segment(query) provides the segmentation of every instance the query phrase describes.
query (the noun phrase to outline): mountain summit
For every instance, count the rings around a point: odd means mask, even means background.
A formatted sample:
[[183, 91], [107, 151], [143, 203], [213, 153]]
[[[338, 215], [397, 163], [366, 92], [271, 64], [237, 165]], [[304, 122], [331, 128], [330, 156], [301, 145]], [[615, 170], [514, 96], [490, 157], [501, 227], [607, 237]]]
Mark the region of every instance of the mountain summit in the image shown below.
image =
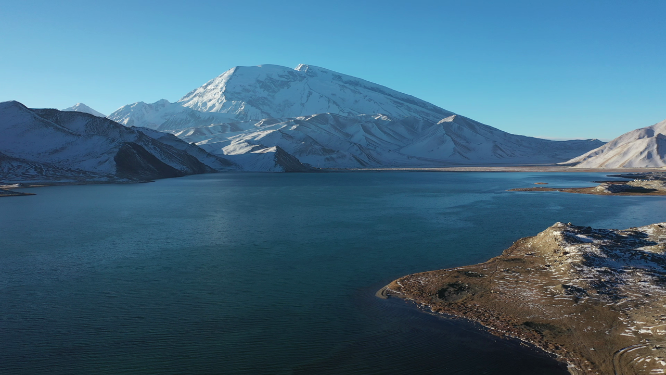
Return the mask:
[[441, 108], [412, 96], [357, 78], [314, 66], [301, 64], [295, 69], [274, 65], [264, 65], [248, 67], [235, 67], [192, 91], [177, 102], [182, 106], [204, 112], [218, 112], [232, 114], [239, 120], [259, 120], [267, 118], [288, 118], [326, 113], [348, 116], [363, 114], [383, 114], [393, 117], [406, 117], [411, 116], [435, 121], [454, 114]]

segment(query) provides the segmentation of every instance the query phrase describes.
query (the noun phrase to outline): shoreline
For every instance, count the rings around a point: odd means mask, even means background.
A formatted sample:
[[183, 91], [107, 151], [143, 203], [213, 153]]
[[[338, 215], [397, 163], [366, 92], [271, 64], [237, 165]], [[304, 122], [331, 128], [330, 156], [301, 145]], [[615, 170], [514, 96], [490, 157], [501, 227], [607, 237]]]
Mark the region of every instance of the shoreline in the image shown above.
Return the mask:
[[666, 172], [666, 168], [578, 168], [565, 166], [551, 165], [507, 165], [503, 166], [497, 165], [492, 166], [458, 166], [436, 167], [403, 167], [381, 168], [372, 168], [322, 169], [322, 171], [341, 172], [361, 172], [365, 171], [382, 172], [406, 171], [413, 172], [555, 172], [588, 173], [638, 173], [661, 172]]
[[48, 182], [42, 181], [31, 183], [33, 182], [23, 182], [7, 184], [0, 184], [0, 198], [4, 197], [23, 196], [31, 196], [38, 195], [35, 193], [30, 193], [15, 191], [15, 189], [31, 189], [58, 186], [92, 185], [117, 184], [123, 184], [142, 183], [155, 182], [151, 180], [149, 181], [73, 181], [63, 182], [59, 181], [53, 182]]
[[537, 187], [530, 188], [520, 188], [510, 189], [507, 191], [516, 192], [562, 192], [574, 194], [600, 195], [603, 196], [666, 196], [666, 191], [647, 191], [643, 192], [639, 191], [631, 191], [609, 192], [597, 190], [597, 187], [575, 188], [559, 188]]
[[[281, 172], [285, 173], [335, 173], [392, 172], [483, 172], [499, 173], [503, 172], [570, 173], [624, 173], [633, 174], [666, 173], [666, 168], [626, 168], [614, 169], [592, 168], [576, 168], [553, 165], [524, 165], [522, 166], [460, 166], [436, 167], [354, 168], [337, 169], [333, 168], [324, 168], [301, 172]], [[154, 180], [107, 180], [43, 181], [0, 182], [0, 197], [34, 195], [36, 193], [13, 192], [14, 189], [34, 188], [56, 186], [108, 184], [127, 184], [156, 182]], [[557, 191], [583, 193], [574, 190], [583, 190], [592, 188], [559, 188], [538, 187], [534, 188], [522, 188], [512, 189], [508, 191]], [[230, 171], [217, 173], [238, 173], [242, 174], [253, 173], [281, 173], [275, 172]], [[632, 195], [630, 194], [609, 194], [587, 193], [585, 194], [612, 195]], [[651, 194], [653, 195], [666, 195], [665, 193]], [[634, 195], [647, 195], [643, 193]]]
[[0, 197], [5, 197], [20, 196], [24, 196], [37, 195], [34, 193], [27, 193], [23, 192], [13, 191], [9, 189], [0, 188]]
[[444, 311], [432, 305], [422, 303], [404, 294], [390, 288], [395, 281], [381, 288], [375, 293], [375, 297], [382, 299], [397, 298], [401, 299], [406, 302], [413, 304], [416, 309], [420, 312], [444, 317], [448, 319], [461, 319], [471, 323], [477, 324], [487, 332], [500, 338], [507, 339], [517, 340], [522, 343], [553, 356], [554, 359], [567, 365], [567, 369], [571, 375], [582, 375], [583, 373], [577, 371], [576, 367], [571, 360], [565, 357], [561, 351], [554, 350], [544, 343], [500, 328], [509, 325], [510, 321], [504, 321], [500, 318], [493, 320], [502, 324], [491, 324], [487, 320], [466, 314], [463, 310], [459, 311], [455, 309], [448, 309]]
[[[630, 179], [630, 181], [619, 181], [615, 180], [609, 181], [593, 181], [599, 185], [593, 187], [559, 188], [554, 188], [542, 186], [526, 188], [516, 188], [507, 190], [514, 192], [536, 192], [553, 191], [580, 194], [614, 196], [662, 196], [666, 195], [666, 174], [662, 172], [643, 172], [615, 175], [608, 175], [608, 177], [616, 177]], [[546, 185], [546, 183], [541, 183], [537, 182], [536, 185]]]
[[[412, 274], [396, 279], [376, 292], [378, 298], [396, 297], [414, 303], [421, 309], [478, 323], [494, 335], [517, 339], [556, 356], [558, 360], [565, 362], [570, 373], [575, 375], [626, 374], [657, 374], [666, 369], [666, 285], [661, 280], [666, 278], [666, 222], [622, 230], [600, 229], [557, 223], [535, 236], [521, 238], [500, 255], [478, 264]], [[638, 268], [634, 265], [639, 260], [644, 263]]]
[[[406, 295], [394, 290], [390, 289], [392, 282], [375, 291], [374, 297], [384, 300], [394, 299], [398, 299], [409, 305], [410, 308], [416, 313], [429, 315], [445, 319], [449, 321], [458, 322], [469, 324], [476, 330], [490, 334], [500, 339], [512, 341], [524, 348], [534, 351], [541, 354], [566, 366], [569, 373], [573, 375], [584, 375], [583, 373], [577, 372], [575, 367], [568, 361], [555, 351], [548, 349], [520, 336], [513, 335], [505, 331], [500, 330], [490, 325], [486, 324], [482, 320], [449, 311], [449, 312], [436, 311], [429, 305], [420, 303]], [[454, 269], [459, 269], [464, 267], [457, 267]]]

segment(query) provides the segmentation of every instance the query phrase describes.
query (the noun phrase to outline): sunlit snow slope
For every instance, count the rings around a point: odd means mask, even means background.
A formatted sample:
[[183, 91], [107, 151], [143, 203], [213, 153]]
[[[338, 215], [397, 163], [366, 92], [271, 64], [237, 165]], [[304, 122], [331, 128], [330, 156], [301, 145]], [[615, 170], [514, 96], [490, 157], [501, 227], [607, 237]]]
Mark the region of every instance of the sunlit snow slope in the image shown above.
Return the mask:
[[283, 120], [276, 119], [225, 124], [191, 128], [175, 132], [178, 137], [195, 143], [211, 153], [229, 156], [243, 154], [274, 145], [279, 146], [305, 163], [322, 168], [344, 168], [422, 166], [437, 166], [455, 164], [472, 164], [549, 163], [568, 158], [603, 142], [595, 141], [574, 141], [558, 142], [509, 134], [455, 114], [436, 123], [412, 117], [394, 119], [380, 115], [343, 116], [331, 114], [319, 114]]
[[302, 161], [316, 167], [339, 168], [440, 166], [458, 164], [525, 164], [562, 162], [604, 144], [597, 140], [567, 141], [552, 141], [510, 134], [456, 114], [419, 99], [367, 81], [314, 66], [300, 65], [295, 69], [272, 65], [235, 67], [187, 94], [177, 103], [162, 101], [151, 104], [137, 103], [120, 108], [108, 117], [123, 124], [168, 131], [213, 153], [230, 157], [248, 154], [240, 163], [248, 170], [262, 170], [243, 163], [252, 159], [251, 155], [277, 146]]
[[654, 125], [634, 130], [624, 134], [618, 137], [604, 145], [580, 156], [570, 160], [565, 164], [576, 164], [575, 167], [580, 168], [633, 168], [666, 167], [666, 120], [665, 120]]
[[139, 102], [124, 106], [112, 113], [108, 118], [121, 124], [128, 126], [134, 126], [147, 128], [162, 131], [177, 130], [190, 127], [203, 126], [231, 121], [235, 121], [233, 117], [222, 113], [217, 113], [201, 112], [184, 107], [177, 103], [171, 103], [164, 99], [152, 103]]
[[405, 117], [412, 116], [436, 121], [453, 114], [453, 113], [412, 96], [361, 79], [338, 73], [322, 68], [301, 64], [295, 69], [274, 65], [265, 65], [249, 67], [235, 67], [184, 96], [179, 103], [186, 107], [201, 111], [234, 114], [238, 120], [258, 120], [268, 118], [286, 118], [325, 113], [344, 115], [373, 114], [382, 114], [394, 117]]

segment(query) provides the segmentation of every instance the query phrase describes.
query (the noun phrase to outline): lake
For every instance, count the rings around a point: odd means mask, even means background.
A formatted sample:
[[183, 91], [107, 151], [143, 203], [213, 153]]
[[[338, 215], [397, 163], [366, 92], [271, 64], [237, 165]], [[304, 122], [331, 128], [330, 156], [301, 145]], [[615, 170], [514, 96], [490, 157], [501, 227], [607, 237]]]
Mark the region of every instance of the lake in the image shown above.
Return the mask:
[[520, 237], [534, 235], [558, 221], [603, 228], [627, 228], [666, 220], [666, 200], [662, 197], [615, 197], [546, 192], [506, 192], [509, 188], [530, 187], [536, 182], [548, 182], [552, 186], [592, 186], [591, 180], [606, 179], [605, 174], [578, 173], [404, 172], [354, 172], [346, 173], [292, 174], [228, 173], [162, 180], [146, 184], [67, 186], [30, 189], [36, 196], [0, 198], [0, 373], [5, 374], [183, 374], [408, 374], [565, 374], [567, 369], [544, 353], [510, 340], [500, 339], [467, 322], [430, 315], [399, 299], [380, 300], [373, 293], [392, 280], [410, 273], [479, 263], [499, 254]]

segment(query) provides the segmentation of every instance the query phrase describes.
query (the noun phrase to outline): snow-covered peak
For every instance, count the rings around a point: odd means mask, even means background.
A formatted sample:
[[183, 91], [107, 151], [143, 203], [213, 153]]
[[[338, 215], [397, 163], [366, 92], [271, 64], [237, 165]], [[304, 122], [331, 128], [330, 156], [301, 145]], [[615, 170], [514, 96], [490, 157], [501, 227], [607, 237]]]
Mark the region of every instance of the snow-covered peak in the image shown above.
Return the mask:
[[78, 103], [74, 105], [74, 106], [63, 109], [63, 111], [73, 111], [86, 113], [91, 114], [95, 116], [102, 117], [106, 117], [105, 115], [97, 111], [82, 103]]
[[659, 167], [666, 167], [666, 119], [654, 125], [634, 130], [620, 136], [600, 147], [568, 161], [564, 164], [576, 164], [576, 167], [583, 168], [636, 168]]
[[344, 115], [374, 114], [381, 113], [394, 118], [415, 117], [435, 121], [454, 114], [441, 108], [417, 98], [368, 81], [315, 66], [302, 64], [294, 69], [276, 65], [268, 65], [236, 67], [227, 71], [184, 96], [178, 103], [184, 106], [198, 111], [227, 113], [242, 121], [270, 118], [292, 118], [323, 113], [330, 113]]

